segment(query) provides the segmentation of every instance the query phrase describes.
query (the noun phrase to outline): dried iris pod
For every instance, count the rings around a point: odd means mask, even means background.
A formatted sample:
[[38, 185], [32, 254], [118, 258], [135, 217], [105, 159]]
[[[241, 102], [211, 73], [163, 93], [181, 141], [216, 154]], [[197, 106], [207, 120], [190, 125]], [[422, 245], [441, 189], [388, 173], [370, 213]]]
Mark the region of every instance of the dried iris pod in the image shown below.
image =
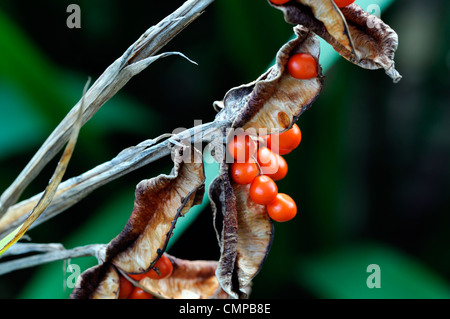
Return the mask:
[[[223, 298], [227, 297], [220, 287], [215, 275], [217, 261], [203, 261], [205, 260], [194, 261], [184, 260], [167, 255], [173, 264], [173, 272], [169, 277], [156, 280], [145, 277], [135, 284], [156, 297], [168, 299], [175, 299], [179, 298], [188, 299]], [[71, 295], [71, 299], [117, 299], [119, 294], [120, 286], [120, 273], [117, 268], [109, 263], [104, 263], [86, 270], [80, 277]]]
[[[216, 116], [233, 119], [232, 128], [241, 128], [247, 131], [253, 131], [257, 134], [259, 129], [266, 128], [268, 133], [277, 133], [291, 127], [297, 120], [300, 115], [311, 106], [318, 96], [322, 88], [324, 78], [318, 62], [320, 53], [319, 41], [313, 33], [303, 26], [297, 26], [293, 28], [296, 37], [281, 47], [277, 54], [275, 64], [270, 68], [255, 81], [232, 89], [226, 93], [223, 102], [216, 102], [216, 105], [223, 105], [223, 110]], [[289, 57], [296, 53], [307, 53], [314, 57], [318, 66], [318, 77], [306, 80], [301, 80], [293, 78], [286, 69]]]
[[139, 284], [141, 284], [145, 289], [154, 293], [158, 296], [165, 298], [184, 299], [203, 299], [215, 297], [221, 295], [225, 295], [221, 291], [218, 281], [215, 275], [217, 265], [217, 261], [208, 261], [202, 260], [190, 261], [177, 258], [166, 254], [173, 264], [173, 272], [169, 277], [161, 279], [153, 279], [146, 277], [140, 280]]
[[[156, 262], [160, 255], [164, 252], [171, 235], [177, 219], [184, 214], [193, 206], [201, 203], [204, 192], [204, 183], [205, 179], [203, 162], [194, 161], [195, 153], [199, 151], [194, 148], [188, 147], [175, 149], [175, 166], [170, 175], [161, 175], [155, 178], [141, 181], [137, 186], [135, 194], [135, 202], [132, 214], [121, 233], [109, 243], [106, 253], [106, 260], [112, 262], [115, 266], [128, 273], [142, 273], [148, 271]], [[182, 161], [186, 154], [192, 154], [186, 161]]]
[[112, 296], [117, 287], [113, 283], [118, 280], [114, 274], [116, 270], [129, 274], [143, 273], [150, 270], [164, 252], [166, 248], [178, 218], [187, 212], [192, 206], [201, 203], [204, 192], [204, 183], [205, 179], [203, 163], [193, 160], [198, 150], [190, 147], [176, 148], [174, 158], [175, 165], [170, 175], [163, 175], [147, 180], [141, 181], [137, 186], [135, 194], [135, 203], [132, 214], [121, 233], [107, 245], [103, 264], [87, 270], [80, 276], [79, 284], [72, 293], [71, 298], [91, 298], [97, 296]]
[[115, 267], [108, 263], [104, 263], [90, 268], [83, 272], [78, 279], [75, 287], [70, 296], [71, 299], [115, 299], [118, 297], [119, 287], [119, 274]]
[[341, 9], [337, 7], [333, 0], [293, 0], [283, 5], [275, 5], [268, 1], [274, 7], [282, 11], [286, 22], [297, 25], [298, 24], [305, 26], [321, 37], [330, 44], [343, 57], [353, 63], [367, 69], [384, 69], [387, 75], [391, 77], [395, 83], [401, 80], [401, 76], [395, 68], [394, 58], [395, 52], [398, 46], [398, 37], [395, 31], [377, 17], [368, 13], [356, 4], [352, 4]]
[[[183, 261], [171, 256], [175, 270], [170, 277], [158, 280], [143, 278], [136, 284], [163, 298], [221, 298], [225, 297], [244, 298], [248, 296], [252, 280], [259, 271], [270, 249], [273, 236], [273, 224], [266, 212], [265, 206], [255, 204], [249, 199], [248, 188], [231, 182], [228, 173], [228, 166], [222, 157], [219, 161], [221, 165], [220, 175], [210, 185], [210, 197], [215, 215], [215, 226], [221, 251], [219, 262]], [[103, 264], [89, 269], [83, 273], [70, 297], [75, 298], [117, 297], [119, 273], [128, 274], [138, 274], [150, 270], [164, 252], [178, 217], [188, 211], [190, 207], [201, 202], [204, 190], [204, 172], [203, 163], [185, 159], [187, 151], [194, 158], [197, 150], [189, 148], [180, 148], [175, 153], [173, 173], [140, 182], [137, 187], [134, 209], [124, 229], [107, 247]], [[323, 84], [323, 78], [319, 63], [319, 41], [313, 33], [300, 25], [294, 28], [297, 37], [284, 45], [278, 52], [275, 65], [254, 82], [231, 90], [225, 96], [222, 110], [216, 118], [226, 117], [232, 127], [253, 128], [266, 128], [272, 133], [286, 130], [292, 126], [302, 112], [309, 108], [320, 92]], [[301, 52], [308, 53], [316, 59], [319, 70], [317, 78], [300, 80], [291, 77], [286, 67], [290, 55]]]
[[[266, 129], [270, 133], [280, 132], [290, 128], [304, 111], [309, 108], [319, 95], [323, 85], [323, 75], [318, 62], [320, 51], [319, 42], [316, 36], [310, 31], [302, 26], [297, 26], [293, 28], [297, 37], [285, 44], [277, 53], [276, 62], [272, 67], [254, 82], [232, 89], [226, 93], [223, 101], [215, 104], [222, 109], [216, 117], [220, 118], [232, 118], [230, 126], [234, 128], [242, 128], [249, 132], [259, 133], [258, 129]], [[214, 223], [221, 251], [221, 255], [217, 268], [216, 275], [223, 290], [233, 298], [243, 298], [247, 297], [253, 279], [261, 268], [270, 250], [274, 233], [273, 224], [267, 213], [265, 206], [254, 203], [249, 196], [249, 187], [237, 184], [231, 181], [228, 170], [229, 165], [222, 157], [220, 161], [220, 173], [210, 185], [210, 194], [214, 216]], [[302, 80], [292, 78], [287, 69], [287, 64], [290, 56], [297, 53], [308, 53], [316, 60], [318, 68], [318, 76], [312, 79]]]

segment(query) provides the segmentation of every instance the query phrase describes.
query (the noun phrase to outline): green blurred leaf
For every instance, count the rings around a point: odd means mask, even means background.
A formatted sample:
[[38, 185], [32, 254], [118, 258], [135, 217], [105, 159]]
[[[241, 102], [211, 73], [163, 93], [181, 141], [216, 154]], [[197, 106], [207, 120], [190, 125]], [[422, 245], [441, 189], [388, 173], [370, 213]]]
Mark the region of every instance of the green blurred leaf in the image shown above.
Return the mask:
[[[446, 299], [450, 298], [450, 286], [445, 280], [435, 273], [410, 256], [389, 247], [374, 243], [362, 243], [357, 245], [349, 245], [340, 249], [322, 253], [315, 256], [302, 258], [297, 264], [296, 273], [296, 280], [303, 286], [310, 290], [320, 298], [355, 299]], [[366, 281], [373, 271], [367, 272], [367, 267], [372, 264], [380, 266], [380, 278], [381, 288], [368, 288]]]
[[[40, 111], [45, 113], [49, 120], [56, 124], [65, 114], [70, 107], [69, 100], [65, 95], [65, 90], [61, 86], [61, 82], [57, 71], [29, 38], [9, 17], [0, 11], [0, 52], [2, 52], [2, 57], [0, 60], [0, 77], [17, 86], [38, 107]], [[78, 93], [82, 90], [78, 88]]]
[[30, 101], [16, 90], [14, 86], [6, 84], [0, 81], [0, 159], [14, 155], [20, 151], [27, 150], [31, 147], [40, 143], [44, 139], [47, 132], [48, 122], [46, 118], [32, 107]]

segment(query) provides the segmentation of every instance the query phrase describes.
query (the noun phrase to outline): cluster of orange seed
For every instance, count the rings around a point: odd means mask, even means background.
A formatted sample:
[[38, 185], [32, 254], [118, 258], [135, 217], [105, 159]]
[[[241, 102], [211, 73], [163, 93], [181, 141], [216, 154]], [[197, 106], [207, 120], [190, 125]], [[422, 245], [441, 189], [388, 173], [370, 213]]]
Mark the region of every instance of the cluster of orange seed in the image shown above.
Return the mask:
[[[157, 280], [169, 277], [172, 273], [173, 269], [173, 265], [168, 257], [164, 255], [162, 255], [153, 268], [146, 272], [141, 274], [129, 274], [130, 277], [135, 280], [138, 281], [146, 277]], [[119, 291], [119, 299], [152, 299], [155, 297], [153, 295], [145, 291], [139, 287], [135, 286], [127, 279], [123, 276], [120, 276]], [[157, 269], [157, 271], [154, 270]]]
[[289, 153], [299, 145], [301, 140], [301, 132], [297, 124], [294, 124], [291, 129], [279, 134], [263, 135], [257, 143], [249, 134], [244, 133], [235, 136], [228, 144], [228, 150], [230, 154], [235, 160], [231, 165], [230, 170], [231, 179], [238, 184], [245, 185], [250, 184], [249, 193], [250, 198], [256, 203], [261, 205], [265, 205], [270, 218], [276, 221], [281, 222], [288, 221], [295, 217], [297, 210], [297, 206], [295, 202], [289, 195], [278, 192], [278, 188], [275, 182], [282, 179], [287, 175], [288, 167], [286, 160], [281, 156]]

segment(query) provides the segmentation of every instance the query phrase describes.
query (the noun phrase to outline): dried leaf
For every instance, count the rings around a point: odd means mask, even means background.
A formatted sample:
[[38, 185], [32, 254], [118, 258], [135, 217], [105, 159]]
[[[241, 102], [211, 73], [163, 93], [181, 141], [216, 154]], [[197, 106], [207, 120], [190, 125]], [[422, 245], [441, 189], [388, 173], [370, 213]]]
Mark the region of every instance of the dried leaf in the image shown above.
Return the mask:
[[367, 69], [378, 69], [383, 68], [390, 77], [397, 83], [402, 77], [395, 69], [394, 57], [398, 44], [398, 36], [391, 28], [380, 19], [366, 12], [355, 3], [341, 9], [336, 6], [333, 0], [295, 0], [281, 6], [277, 5], [272, 5], [283, 12], [286, 22], [297, 25], [298, 24], [302, 25], [311, 30], [334, 47], [337, 52], [346, 59], [355, 64]]

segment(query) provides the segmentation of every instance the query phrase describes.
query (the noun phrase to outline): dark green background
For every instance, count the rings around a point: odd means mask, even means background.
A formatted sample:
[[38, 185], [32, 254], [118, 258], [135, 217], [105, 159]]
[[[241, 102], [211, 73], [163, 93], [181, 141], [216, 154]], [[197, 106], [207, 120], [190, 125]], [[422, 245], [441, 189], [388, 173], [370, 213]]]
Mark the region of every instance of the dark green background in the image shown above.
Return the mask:
[[[381, 71], [367, 71], [340, 59], [327, 72], [322, 94], [312, 108], [302, 115], [298, 123], [304, 136], [300, 147], [286, 157], [289, 167], [288, 177], [278, 183], [279, 189], [293, 197], [299, 206], [299, 215], [289, 223], [275, 224], [275, 239], [267, 261], [254, 282], [252, 298], [450, 298], [450, 292], [450, 170], [450, 98], [450, 3], [445, 1], [396, 0], [381, 17], [398, 32], [400, 40], [395, 62], [404, 79], [396, 85]], [[184, 1], [45, 1], [21, 3], [10, 0], [0, 2], [0, 191], [7, 188], [49, 134], [79, 98], [87, 77], [95, 79], [148, 28], [176, 9]], [[180, 51], [197, 62], [198, 67], [179, 57], [169, 57], [158, 61], [134, 78], [83, 127], [66, 177], [76, 176], [113, 157], [122, 149], [181, 127], [192, 127], [195, 120], [210, 121], [214, 118], [213, 101], [221, 99], [230, 88], [252, 81], [270, 66], [276, 50], [292, 36], [292, 27], [284, 22], [282, 15], [263, 0], [216, 0], [201, 17], [182, 32], [164, 49]], [[106, 243], [120, 231], [131, 213], [135, 186], [140, 180], [171, 171], [170, 161], [163, 159], [103, 187], [61, 215], [29, 232], [33, 242], [61, 242], [68, 248], [91, 243]], [[71, 291], [63, 286], [70, 273], [63, 272], [67, 264], [57, 262], [44, 266], [14, 272], [0, 277], [0, 298], [66, 298]], [[212, 226], [211, 210], [207, 207], [170, 249], [170, 253], [185, 259], [218, 259], [219, 251]], [[27, 189], [22, 199], [44, 190], [56, 164], [56, 158]], [[81, 6], [82, 29], [68, 29], [66, 8], [72, 2]], [[368, 264], [379, 264], [381, 271], [381, 289], [369, 289], [366, 285]], [[70, 261], [85, 268], [96, 263], [92, 257]]]

